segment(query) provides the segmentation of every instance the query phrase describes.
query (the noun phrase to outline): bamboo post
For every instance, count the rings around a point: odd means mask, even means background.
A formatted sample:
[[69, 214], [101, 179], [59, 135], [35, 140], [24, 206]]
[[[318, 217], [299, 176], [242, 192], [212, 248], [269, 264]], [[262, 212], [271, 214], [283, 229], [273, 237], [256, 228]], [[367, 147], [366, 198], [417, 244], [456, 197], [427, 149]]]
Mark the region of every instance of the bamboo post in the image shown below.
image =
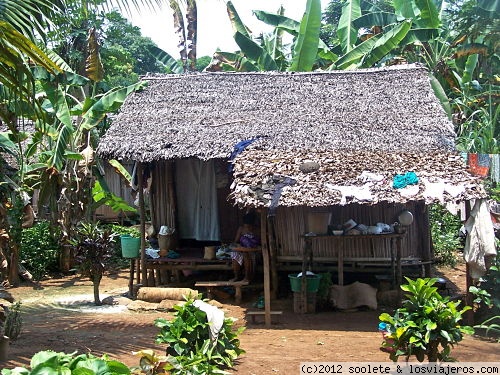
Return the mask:
[[270, 329], [271, 323], [271, 315], [270, 274], [270, 267], [269, 252], [267, 236], [267, 216], [266, 211], [264, 208], [261, 212], [261, 242], [263, 262], [264, 274], [264, 312], [265, 326]]
[[145, 286], [148, 286], [147, 270], [145, 266], [146, 259], [145, 252], [145, 211], [144, 202], [143, 179], [143, 167], [142, 163], [138, 163], [137, 174], [138, 178], [139, 200], [140, 222], [141, 243], [140, 254], [140, 268], [142, 272], [142, 279]]
[[[473, 301], [474, 297], [469, 291], [470, 288], [473, 284], [473, 280], [470, 274], [469, 264], [466, 262], [466, 287], [465, 302], [466, 306], [470, 306], [472, 308], [464, 313], [464, 320], [467, 325], [473, 325], [474, 323]], [[467, 201], [465, 205], [465, 222], [469, 219], [471, 211], [470, 202], [471, 201]], [[471, 234], [467, 233], [467, 237]]]

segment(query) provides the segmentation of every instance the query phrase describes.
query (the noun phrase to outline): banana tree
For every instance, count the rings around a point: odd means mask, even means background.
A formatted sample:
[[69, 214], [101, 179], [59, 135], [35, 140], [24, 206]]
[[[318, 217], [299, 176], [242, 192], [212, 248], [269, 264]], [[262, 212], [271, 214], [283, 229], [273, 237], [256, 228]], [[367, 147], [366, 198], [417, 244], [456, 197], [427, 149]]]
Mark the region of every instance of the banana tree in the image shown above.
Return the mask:
[[[304, 15], [300, 22], [284, 16], [284, 9], [281, 7], [276, 14], [260, 11], [254, 11], [254, 15], [261, 21], [274, 27], [274, 31], [267, 35], [265, 34], [255, 38], [242, 21], [231, 1], [226, 2], [229, 18], [233, 27], [234, 39], [240, 48], [240, 52], [226, 52], [218, 51], [214, 54], [213, 59], [207, 70], [212, 71], [228, 70], [233, 71], [267, 71], [271, 70], [310, 71], [325, 63], [329, 64], [336, 57], [319, 37], [319, 32], [321, 24], [321, 4], [319, 0], [307, 0]], [[283, 32], [290, 34], [293, 38], [292, 44], [288, 46], [283, 44]]]

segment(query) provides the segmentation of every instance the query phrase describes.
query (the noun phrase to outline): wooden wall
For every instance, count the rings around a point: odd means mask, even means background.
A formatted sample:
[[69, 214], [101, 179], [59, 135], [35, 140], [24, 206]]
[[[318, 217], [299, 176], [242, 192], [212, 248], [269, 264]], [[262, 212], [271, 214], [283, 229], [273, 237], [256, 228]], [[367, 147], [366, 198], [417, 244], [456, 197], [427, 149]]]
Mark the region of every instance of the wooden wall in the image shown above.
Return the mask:
[[[374, 225], [379, 222], [391, 224], [397, 221], [398, 214], [404, 210], [408, 210], [414, 214], [414, 222], [408, 229], [403, 243], [402, 258], [417, 258], [428, 260], [430, 256], [430, 241], [428, 240], [430, 231], [426, 218], [427, 212], [423, 202], [415, 202], [404, 205], [383, 203], [371, 206], [367, 205], [353, 204], [345, 206], [336, 206], [313, 209], [306, 207], [279, 207], [275, 218], [276, 249], [277, 260], [289, 260], [293, 258], [302, 259], [304, 244], [303, 236], [306, 232], [307, 213], [315, 211], [328, 212], [332, 213], [330, 225], [341, 224], [352, 218], [357, 224]], [[353, 241], [345, 240], [344, 258], [390, 258], [390, 239], [378, 239], [374, 241], [367, 239], [358, 239]], [[318, 239], [313, 242], [313, 257], [318, 258], [336, 258], [337, 254], [335, 249], [325, 240]]]

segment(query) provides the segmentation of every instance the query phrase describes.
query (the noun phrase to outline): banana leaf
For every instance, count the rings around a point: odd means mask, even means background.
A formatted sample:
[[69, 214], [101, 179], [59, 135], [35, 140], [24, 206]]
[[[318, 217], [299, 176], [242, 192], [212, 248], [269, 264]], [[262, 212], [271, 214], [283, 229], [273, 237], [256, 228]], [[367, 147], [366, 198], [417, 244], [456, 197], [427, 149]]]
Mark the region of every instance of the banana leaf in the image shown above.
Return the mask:
[[455, 59], [475, 54], [479, 54], [485, 56], [486, 56], [488, 52], [488, 48], [486, 45], [479, 43], [472, 43], [470, 44], [465, 45], [462, 47], [458, 48], [452, 56], [453, 59]]
[[103, 204], [109, 206], [113, 211], [118, 212], [122, 211], [127, 212], [138, 212], [135, 208], [130, 206], [126, 201], [112, 193], [107, 186], [102, 176], [98, 176], [98, 180], [96, 180], [92, 189], [92, 196], [95, 203], [96, 203], [94, 209]]
[[380, 60], [390, 52], [397, 47], [404, 38], [410, 29], [412, 24], [411, 20], [405, 20], [399, 25], [395, 27], [391, 30], [383, 34], [376, 42], [371, 51], [364, 56], [363, 57], [360, 63], [360, 67], [370, 67]]
[[349, 52], [340, 57], [328, 70], [332, 70], [336, 69], [343, 70], [356, 68], [356, 67], [359, 62], [365, 55], [371, 51], [373, 47], [376, 43], [380, 36], [376, 36], [371, 38], [370, 38], [356, 46]]
[[358, 18], [353, 21], [353, 25], [356, 29], [365, 28], [370, 28], [374, 26], [381, 26], [383, 27], [389, 25], [394, 24], [398, 22], [397, 16], [393, 13], [383, 12], [375, 12], [373, 13], [368, 13]]
[[104, 69], [101, 60], [99, 50], [99, 44], [97, 39], [96, 32], [95, 28], [92, 28], [89, 32], [87, 43], [88, 45], [88, 55], [86, 60], [86, 64], [85, 68], [87, 77], [95, 82], [99, 82], [103, 80], [104, 76]]
[[408, 45], [417, 42], [427, 42], [436, 39], [439, 35], [439, 29], [414, 28], [411, 28], [408, 32], [404, 39], [399, 43], [404, 46], [404, 45]]
[[360, 0], [347, 0], [344, 4], [342, 9], [342, 13], [339, 22], [337, 30], [337, 34], [339, 38], [343, 51], [349, 53], [352, 49], [356, 42], [357, 38], [357, 30], [354, 26], [352, 22], [362, 16], [360, 5]]
[[242, 21], [234, 6], [231, 1], [227, 1], [226, 6], [230, 21], [233, 28], [234, 33], [238, 32], [244, 36], [249, 39], [251, 39], [251, 33], [250, 31]]
[[114, 159], [108, 161], [109, 163], [114, 169], [116, 173], [125, 179], [129, 186], [130, 186], [132, 181], [132, 177], [126, 168], [118, 161]]
[[109, 91], [98, 99], [85, 113], [83, 117], [84, 121], [81, 126], [81, 130], [88, 130], [98, 125], [100, 121], [104, 118], [106, 114], [113, 112], [120, 108], [125, 100], [132, 92], [140, 90], [146, 86], [146, 82], [140, 81], [126, 87], [120, 87]]
[[242, 52], [248, 58], [253, 61], [258, 65], [261, 70], [268, 71], [274, 71], [279, 70], [275, 62], [269, 54], [260, 46], [255, 42], [237, 31], [234, 35], [234, 39], [240, 48]]
[[156, 46], [152, 46], [149, 48], [149, 52], [161, 63], [169, 69], [174, 73], [179, 74], [183, 74], [184, 70], [183, 66], [173, 57], [169, 54], [163, 50]]
[[437, 28], [441, 25], [441, 21], [439, 17], [439, 13], [436, 5], [433, 0], [415, 0], [416, 5], [420, 11], [420, 17], [417, 18], [416, 23], [419, 27], [424, 28]]
[[419, 13], [419, 9], [417, 8], [415, 3], [414, 0], [393, 0], [393, 5], [397, 16], [406, 19], [412, 19], [416, 18]]
[[448, 96], [440, 83], [432, 73], [429, 73], [429, 75], [431, 86], [436, 96], [440, 102], [444, 110], [447, 114], [449, 119], [451, 119], [452, 114], [451, 107]]
[[317, 55], [321, 22], [321, 4], [320, 0], [307, 0], [306, 10], [302, 19], [299, 35], [294, 44], [292, 63], [288, 71], [311, 71]]
[[282, 29], [288, 32], [294, 36], [298, 35], [300, 28], [300, 22], [287, 17], [283, 15], [270, 13], [265, 11], [256, 10], [252, 12], [256, 17], [256, 18], [265, 23], [271, 26]]

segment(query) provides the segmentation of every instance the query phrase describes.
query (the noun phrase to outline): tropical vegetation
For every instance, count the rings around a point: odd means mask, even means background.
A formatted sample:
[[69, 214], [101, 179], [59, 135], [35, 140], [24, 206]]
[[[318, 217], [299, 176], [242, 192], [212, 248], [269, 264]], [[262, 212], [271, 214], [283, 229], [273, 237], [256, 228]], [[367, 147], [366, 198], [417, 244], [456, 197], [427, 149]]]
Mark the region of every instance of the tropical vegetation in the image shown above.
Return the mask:
[[380, 321], [385, 324], [386, 334], [382, 345], [388, 350], [391, 361], [397, 361], [400, 356], [404, 356], [407, 360], [414, 356], [420, 363], [426, 359], [430, 362], [445, 361], [451, 361], [451, 348], [463, 339], [464, 334], [470, 334], [474, 332], [472, 328], [462, 324], [462, 315], [470, 309], [469, 305], [459, 310], [460, 301], [453, 302], [439, 294], [435, 285], [437, 279], [429, 278], [412, 280], [406, 277], [407, 283], [400, 287], [405, 293], [402, 307], [396, 310], [394, 314], [382, 313], [379, 317]]

